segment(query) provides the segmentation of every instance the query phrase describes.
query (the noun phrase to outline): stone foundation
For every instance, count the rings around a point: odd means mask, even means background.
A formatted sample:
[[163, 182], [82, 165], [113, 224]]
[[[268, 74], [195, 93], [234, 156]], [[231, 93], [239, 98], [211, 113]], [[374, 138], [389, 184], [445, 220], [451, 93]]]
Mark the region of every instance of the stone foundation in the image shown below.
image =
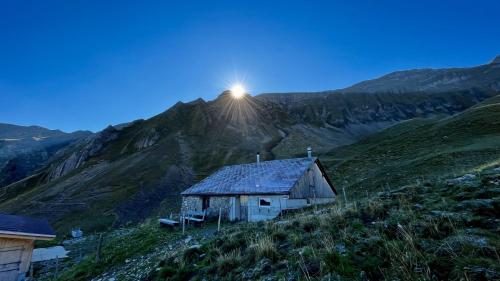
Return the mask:
[[[219, 196], [214, 197], [210, 197], [209, 207], [207, 210], [207, 217], [218, 217], [219, 213], [219, 208], [223, 209], [222, 210], [222, 219], [228, 219], [229, 217], [230, 205], [230, 201], [229, 197]], [[184, 196], [182, 199], [182, 207], [181, 211], [185, 213], [189, 211], [202, 211], [202, 201], [203, 203], [202, 197], [198, 196]]]

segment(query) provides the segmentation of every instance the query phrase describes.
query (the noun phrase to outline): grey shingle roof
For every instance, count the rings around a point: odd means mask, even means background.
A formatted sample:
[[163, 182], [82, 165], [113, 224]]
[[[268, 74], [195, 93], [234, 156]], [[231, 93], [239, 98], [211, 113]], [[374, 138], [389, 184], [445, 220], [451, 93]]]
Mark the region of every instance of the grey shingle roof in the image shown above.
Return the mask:
[[281, 160], [263, 161], [259, 163], [255, 163], [227, 166], [220, 169], [213, 174], [181, 193], [183, 196], [194, 195], [225, 195], [248, 194], [288, 194], [294, 185], [300, 178], [316, 160], [318, 158], [298, 158]]
[[0, 214], [0, 233], [27, 236], [55, 237], [55, 234], [47, 221], [47, 220], [14, 215]]

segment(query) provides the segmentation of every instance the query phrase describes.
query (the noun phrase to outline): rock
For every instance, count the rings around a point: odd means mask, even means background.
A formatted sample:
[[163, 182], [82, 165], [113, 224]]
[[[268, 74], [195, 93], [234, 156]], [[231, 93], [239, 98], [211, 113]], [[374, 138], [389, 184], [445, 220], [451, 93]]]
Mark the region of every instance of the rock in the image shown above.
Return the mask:
[[461, 234], [463, 235], [456, 235], [449, 237], [444, 240], [448, 243], [449, 243], [452, 248], [456, 248], [460, 246], [461, 245], [465, 245], [467, 244], [474, 247], [479, 248], [484, 248], [488, 246], [487, 238], [475, 235], [467, 235]]
[[197, 249], [201, 248], [201, 245], [199, 244], [195, 244], [191, 246], [190, 245], [189, 249]]
[[436, 217], [440, 217], [458, 219], [462, 217], [462, 215], [458, 213], [445, 211], [437, 210], [433, 210], [431, 211], [430, 212], [431, 216]]
[[243, 275], [243, 279], [251, 280], [255, 280], [260, 276], [268, 273], [271, 271], [271, 267], [272, 263], [269, 259], [265, 258], [263, 258], [252, 268], [246, 271], [241, 275]]
[[341, 255], [345, 255], [347, 252], [345, 245], [343, 243], [339, 243], [334, 246], [334, 247], [337, 252]]
[[466, 174], [462, 176], [457, 178], [447, 180], [446, 182], [448, 186], [461, 185], [463, 185], [472, 186], [477, 177], [473, 174]]
[[467, 209], [472, 211], [476, 214], [478, 215], [495, 216], [496, 214], [495, 205], [495, 201], [492, 199], [472, 199], [470, 200], [465, 200], [456, 205], [456, 209], [458, 210], [462, 210]]
[[471, 266], [470, 268], [466, 268], [464, 269], [468, 272], [468, 276], [470, 280], [498, 280], [500, 277], [500, 273], [492, 269], [482, 267], [478, 266]]
[[422, 210], [423, 209], [423, 205], [421, 204], [417, 204], [419, 203], [415, 204], [414, 205], [414, 209], [418, 210]]

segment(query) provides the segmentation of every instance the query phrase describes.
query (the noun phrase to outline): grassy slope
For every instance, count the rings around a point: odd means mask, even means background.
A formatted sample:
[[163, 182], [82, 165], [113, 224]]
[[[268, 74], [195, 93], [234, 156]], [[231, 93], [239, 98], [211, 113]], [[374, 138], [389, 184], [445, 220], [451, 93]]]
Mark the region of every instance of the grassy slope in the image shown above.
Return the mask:
[[[102, 261], [96, 262], [92, 255], [64, 271], [58, 280], [86, 280], [97, 276], [116, 277], [120, 280], [140, 280], [135, 276], [142, 276], [142, 280], [379, 280], [497, 280], [500, 276], [499, 256], [500, 244], [498, 224], [500, 209], [500, 173], [490, 169], [482, 171], [475, 179], [451, 185], [445, 182], [435, 181], [410, 185], [380, 193], [367, 200], [321, 207], [316, 213], [312, 208], [289, 214], [278, 220], [261, 223], [223, 224], [222, 232], [194, 247], [182, 247], [170, 252], [165, 245], [180, 237], [180, 230], [174, 233], [160, 229], [154, 224], [145, 225], [118, 239], [107, 242]], [[153, 249], [166, 249], [156, 253], [156, 264], [140, 265], [141, 257]], [[127, 258], [137, 263], [137, 268], [129, 270], [134, 276], [119, 270], [123, 267], [130, 267], [130, 263], [124, 263]], [[189, 235], [199, 232], [201, 228], [187, 230]], [[111, 272], [123, 272], [118, 277]]]
[[[223, 225], [223, 232], [206, 242], [201, 244], [201, 248], [166, 252], [157, 265], [161, 270], [152, 270], [143, 274], [147, 280], [272, 280], [282, 278], [296, 280], [327, 280], [331, 279], [350, 280], [364, 279], [439, 280], [494, 280], [500, 278], [500, 232], [498, 225], [500, 210], [500, 171], [492, 169], [498, 164], [499, 109], [496, 102], [491, 100], [454, 117], [438, 120], [415, 120], [391, 128], [358, 144], [335, 150], [337, 158], [330, 161], [345, 169], [344, 173], [350, 172], [366, 179], [360, 182], [366, 186], [377, 187], [390, 169], [397, 169], [401, 176], [387, 179], [392, 188], [345, 205], [343, 201], [315, 212], [311, 209], [288, 215], [279, 221], [247, 224]], [[126, 258], [140, 257], [144, 252], [126, 251], [110, 243], [106, 251], [106, 264], [96, 264], [91, 260], [73, 266], [63, 273], [60, 280], [82, 280], [120, 266]], [[145, 231], [159, 235], [159, 239], [147, 239], [147, 249], [158, 248], [166, 243], [156, 225], [152, 224], [133, 233]], [[452, 183], [443, 180], [455, 173], [473, 171], [477, 174], [475, 179]], [[124, 237], [130, 246], [139, 241], [144, 234]], [[88, 274], [80, 275], [95, 267], [99, 269]], [[376, 163], [381, 156], [385, 164]], [[434, 157], [443, 161], [428, 161]], [[415, 183], [414, 178], [426, 178]], [[356, 183], [349, 182], [353, 188]]]
[[471, 172], [486, 166], [496, 165], [500, 163], [500, 98], [494, 97], [464, 112], [451, 117], [436, 120], [422, 119], [410, 120], [373, 135], [355, 144], [337, 148], [326, 154], [321, 156], [337, 184], [345, 186], [347, 190], [357, 195], [388, 188], [392, 185], [397, 185], [439, 177], [444, 177]]

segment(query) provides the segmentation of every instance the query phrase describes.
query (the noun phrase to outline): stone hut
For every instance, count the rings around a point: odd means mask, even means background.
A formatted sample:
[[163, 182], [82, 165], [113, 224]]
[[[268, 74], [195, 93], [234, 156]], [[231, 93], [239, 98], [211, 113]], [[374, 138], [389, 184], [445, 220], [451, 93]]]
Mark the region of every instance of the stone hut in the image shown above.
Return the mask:
[[232, 221], [258, 221], [272, 219], [279, 215], [282, 211], [300, 208], [312, 205], [334, 202], [337, 193], [318, 158], [311, 156], [310, 150], [307, 158], [300, 158], [266, 161], [260, 161], [257, 154], [257, 162], [246, 164], [227, 166], [220, 169], [208, 177], [181, 193], [182, 197], [182, 212], [206, 210], [208, 217], [217, 216], [221, 208], [223, 217]]

